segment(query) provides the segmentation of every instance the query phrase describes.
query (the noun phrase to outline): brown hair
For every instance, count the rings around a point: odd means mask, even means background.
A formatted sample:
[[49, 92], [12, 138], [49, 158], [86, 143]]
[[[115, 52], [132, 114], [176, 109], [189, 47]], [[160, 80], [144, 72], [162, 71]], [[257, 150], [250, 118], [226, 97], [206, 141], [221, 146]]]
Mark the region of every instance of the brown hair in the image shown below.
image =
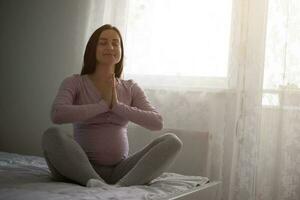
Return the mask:
[[123, 42], [120, 32], [117, 28], [109, 24], [105, 24], [94, 31], [94, 32], [89, 39], [85, 50], [84, 57], [83, 66], [81, 71], [81, 75], [94, 73], [94, 72], [96, 68], [96, 50], [99, 37], [104, 30], [108, 30], [110, 29], [116, 31], [120, 38], [121, 50], [121, 57], [120, 62], [116, 64], [115, 69], [115, 76], [119, 78], [120, 78], [121, 75], [123, 71], [123, 57], [124, 53]]

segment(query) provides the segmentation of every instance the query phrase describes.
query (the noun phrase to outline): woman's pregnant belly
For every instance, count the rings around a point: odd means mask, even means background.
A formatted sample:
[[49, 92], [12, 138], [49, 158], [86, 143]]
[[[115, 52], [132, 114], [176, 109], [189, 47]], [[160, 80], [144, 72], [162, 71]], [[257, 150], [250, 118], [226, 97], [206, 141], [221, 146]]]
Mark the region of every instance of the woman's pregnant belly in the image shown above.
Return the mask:
[[128, 151], [129, 149], [128, 144], [127, 131], [127, 127], [124, 127], [112, 124], [100, 124], [102, 125], [88, 126], [74, 126], [74, 139], [78, 142], [85, 152], [90, 160], [94, 163], [101, 165], [112, 165], [116, 164], [128, 156]]

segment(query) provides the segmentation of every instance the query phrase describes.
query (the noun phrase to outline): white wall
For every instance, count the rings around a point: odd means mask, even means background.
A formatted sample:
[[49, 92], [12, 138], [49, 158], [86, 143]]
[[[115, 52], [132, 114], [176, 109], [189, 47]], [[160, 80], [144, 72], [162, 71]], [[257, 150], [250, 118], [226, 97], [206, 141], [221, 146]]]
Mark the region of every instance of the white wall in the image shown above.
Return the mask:
[[[86, 0], [28, 0], [24, 1], [12, 0], [0, 0], [0, 70], [1, 74], [0, 83], [1, 94], [0, 103], [0, 151], [4, 151], [15, 152], [25, 154], [41, 154], [40, 141], [42, 133], [51, 123], [49, 116], [51, 104], [56, 94], [59, 85], [66, 75], [81, 72], [83, 54], [87, 38], [88, 23], [92, 1]], [[103, 12], [99, 6], [99, 14]]]

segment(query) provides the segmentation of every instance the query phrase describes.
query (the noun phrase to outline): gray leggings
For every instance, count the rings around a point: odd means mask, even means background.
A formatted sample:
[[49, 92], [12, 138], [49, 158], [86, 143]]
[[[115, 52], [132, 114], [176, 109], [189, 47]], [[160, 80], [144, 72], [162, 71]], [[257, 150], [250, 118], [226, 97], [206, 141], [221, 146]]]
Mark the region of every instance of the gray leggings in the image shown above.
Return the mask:
[[81, 185], [86, 186], [88, 179], [98, 179], [108, 184], [117, 184], [121, 186], [140, 185], [149, 183], [150, 181], [159, 176], [172, 164], [176, 156], [180, 151], [182, 147], [182, 142], [174, 133], [167, 133], [157, 138], [141, 150], [121, 161], [115, 165], [111, 166], [98, 165], [90, 161], [80, 145], [70, 136], [63, 132], [57, 127], [49, 127], [44, 133], [42, 139], [42, 147], [46, 161], [54, 179], [58, 181], [69, 181], [77, 183]]

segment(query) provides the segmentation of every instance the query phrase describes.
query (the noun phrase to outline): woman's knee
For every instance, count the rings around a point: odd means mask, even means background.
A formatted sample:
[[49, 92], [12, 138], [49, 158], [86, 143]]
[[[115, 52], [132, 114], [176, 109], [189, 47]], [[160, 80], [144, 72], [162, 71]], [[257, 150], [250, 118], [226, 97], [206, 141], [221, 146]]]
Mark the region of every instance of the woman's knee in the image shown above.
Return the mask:
[[172, 133], [166, 133], [160, 137], [164, 138], [162, 139], [167, 142], [169, 147], [172, 147], [179, 151], [180, 150], [182, 149], [183, 143], [176, 134]]
[[43, 133], [42, 140], [42, 146], [45, 151], [46, 148], [47, 150], [49, 146], [53, 146], [53, 144], [58, 145], [62, 144], [65, 139], [66, 135], [57, 127], [50, 127]]

